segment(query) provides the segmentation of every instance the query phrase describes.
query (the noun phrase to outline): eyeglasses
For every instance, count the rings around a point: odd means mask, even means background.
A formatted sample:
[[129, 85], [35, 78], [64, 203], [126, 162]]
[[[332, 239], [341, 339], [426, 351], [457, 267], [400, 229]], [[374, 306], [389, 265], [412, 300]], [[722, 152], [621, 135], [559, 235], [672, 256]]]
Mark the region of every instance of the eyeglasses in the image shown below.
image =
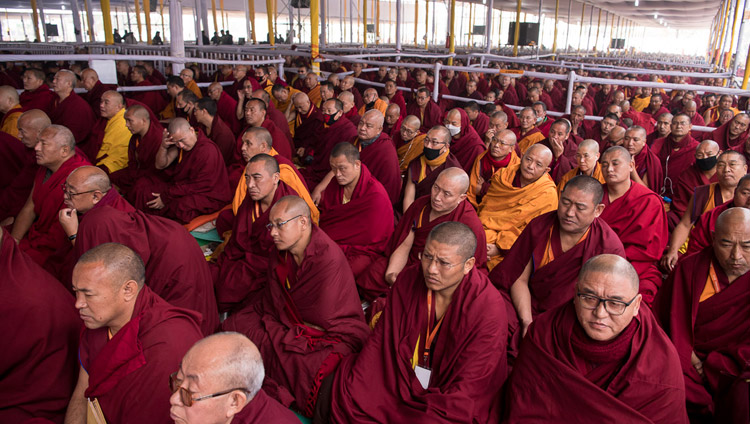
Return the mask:
[[628, 302], [611, 299], [601, 298], [597, 296], [579, 292], [577, 295], [582, 307], [589, 310], [594, 310], [598, 309], [600, 303], [604, 303], [604, 307], [607, 313], [614, 316], [621, 316], [625, 311], [633, 302], [638, 295], [637, 295]]
[[65, 197], [72, 198], [73, 196], [90, 193], [97, 191], [98, 190], [91, 190], [77, 193], [70, 191], [65, 183], [63, 183], [62, 186], [62, 190]]
[[418, 256], [422, 263], [426, 265], [431, 265], [433, 261], [436, 261], [438, 266], [439, 267], [445, 270], [448, 270], [463, 263], [459, 263], [451, 264], [441, 259], [436, 258], [434, 255], [422, 252]]
[[236, 388], [208, 395], [202, 396], [197, 398], [193, 398], [193, 393], [182, 386], [183, 380], [177, 378], [177, 372], [173, 372], [169, 377], [170, 388], [172, 393], [179, 391], [181, 403], [187, 407], [191, 407], [195, 401], [196, 402], [221, 396], [225, 395], [237, 390], [247, 393], [251, 393], [247, 388]]
[[272, 222], [266, 225], [267, 230], [270, 231], [274, 228], [278, 229], [276, 230], [281, 230], [283, 226], [292, 221], [302, 216], [303, 215], [298, 215], [296, 216], [291, 218], [284, 221], [280, 222], [277, 224], [272, 223]]

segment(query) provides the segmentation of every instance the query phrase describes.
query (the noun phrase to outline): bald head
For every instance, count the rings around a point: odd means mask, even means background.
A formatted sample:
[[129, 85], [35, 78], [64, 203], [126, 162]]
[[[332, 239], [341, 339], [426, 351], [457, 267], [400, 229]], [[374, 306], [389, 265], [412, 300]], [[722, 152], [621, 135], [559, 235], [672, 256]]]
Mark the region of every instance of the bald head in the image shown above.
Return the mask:
[[621, 146], [612, 146], [606, 150], [602, 155], [602, 161], [605, 157], [607, 158], [611, 158], [619, 155], [624, 162], [630, 162], [632, 159], [632, 155], [628, 151], [628, 150]]
[[354, 101], [354, 96], [351, 92], [347, 91], [343, 91], [339, 94], [338, 99], [345, 103], [349, 102], [353, 103]]
[[696, 154], [700, 151], [703, 155], [712, 156], [716, 156], [720, 150], [719, 144], [716, 141], [708, 139], [710, 140], [705, 140], [701, 141], [696, 149]]
[[127, 109], [126, 113], [138, 119], [146, 121], [150, 120], [150, 114], [148, 110], [144, 107], [136, 104], [132, 106]]
[[475, 253], [477, 245], [477, 241], [476, 236], [472, 230], [465, 224], [451, 221], [442, 223], [433, 228], [429, 234], [426, 243], [435, 242], [447, 245], [457, 249], [457, 254], [465, 261], [473, 257]]
[[59, 93], [70, 92], [75, 87], [77, 78], [75, 74], [71, 71], [63, 69], [63, 70], [58, 71], [55, 75], [53, 82], [55, 92]]
[[528, 148], [523, 157], [533, 155], [538, 156], [544, 160], [545, 167], [549, 165], [554, 157], [552, 152], [549, 148], [542, 144], [536, 143]]
[[27, 148], [34, 148], [37, 144], [40, 132], [51, 125], [51, 121], [45, 112], [38, 109], [31, 109], [31, 110], [24, 112], [19, 118], [17, 125], [19, 132], [19, 138]]
[[750, 210], [743, 207], [733, 207], [721, 213], [716, 222], [715, 231], [713, 238], [713, 245], [714, 255], [717, 261], [726, 273], [730, 283], [750, 270], [750, 251], [746, 248], [750, 243]]
[[92, 248], [81, 256], [76, 265], [78, 269], [80, 265], [93, 264], [97, 264], [102, 265], [108, 274], [102, 278], [109, 282], [113, 288], [118, 288], [129, 281], [135, 281], [139, 289], [142, 288], [145, 282], [145, 267], [143, 262], [139, 256], [133, 250], [126, 246], [118, 243], [105, 243]]
[[470, 184], [470, 180], [468, 175], [463, 169], [456, 167], [452, 167], [442, 170], [435, 181], [442, 187], [451, 187], [453, 192], [458, 193], [465, 193], [468, 191]]
[[611, 254], [602, 254], [589, 259], [582, 267], [578, 277], [579, 282], [594, 273], [598, 273], [607, 276], [618, 277], [623, 278], [625, 282], [629, 284], [629, 289], [633, 296], [637, 295], [639, 288], [639, 277], [633, 266], [625, 259], [620, 256]]
[[73, 186], [79, 191], [97, 190], [106, 193], [111, 187], [110, 179], [106, 173], [100, 168], [93, 166], [82, 166], [70, 173], [67, 179], [68, 183]]
[[384, 116], [379, 110], [373, 109], [365, 112], [362, 119], [373, 123], [378, 126], [382, 128], [384, 121]]
[[611, 131], [607, 137], [610, 142], [614, 145], [619, 146], [622, 144], [626, 131], [623, 127], [619, 126], [615, 126]]
[[300, 215], [309, 219], [311, 218], [311, 212], [309, 207], [305, 201], [298, 196], [289, 195], [283, 197], [276, 202], [272, 208], [272, 213], [275, 211], [285, 211], [293, 216]]
[[13, 107], [19, 104], [19, 96], [16, 89], [8, 85], [0, 86], [0, 112], [6, 113]]
[[579, 144], [578, 148], [579, 150], [584, 149], [589, 152], [596, 150], [598, 152], [599, 149], [599, 145], [597, 141], [592, 139], [585, 139]]
[[168, 130], [170, 134], [176, 134], [191, 130], [191, 127], [189, 123], [186, 119], [182, 118], [174, 118], [170, 123]]
[[407, 115], [402, 122], [402, 128], [405, 124], [410, 130], [417, 131], [421, 125], [420, 119], [417, 117], [413, 115]]

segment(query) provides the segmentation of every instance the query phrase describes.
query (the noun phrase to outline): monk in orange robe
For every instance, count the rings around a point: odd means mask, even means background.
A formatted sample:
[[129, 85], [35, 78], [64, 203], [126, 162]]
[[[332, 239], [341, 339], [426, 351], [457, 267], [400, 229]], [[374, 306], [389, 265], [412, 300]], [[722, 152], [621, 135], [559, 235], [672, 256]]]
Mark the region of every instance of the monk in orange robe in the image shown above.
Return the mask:
[[536, 122], [536, 114], [531, 107], [526, 107], [519, 112], [520, 127], [514, 129], [518, 141], [517, 143], [519, 152], [522, 156], [529, 147], [545, 139], [546, 138], [542, 132], [535, 126]]
[[190, 67], [186, 67], [178, 74], [185, 84], [185, 89], [187, 89], [194, 93], [199, 99], [203, 97], [199, 87], [194, 79], [195, 75], [194, 71]]
[[516, 136], [514, 132], [506, 129], [500, 131], [493, 136], [489, 144], [488, 150], [480, 154], [475, 161], [470, 174], [470, 186], [467, 194], [467, 198], [474, 207], [478, 207], [489, 188], [492, 177], [498, 172], [504, 168], [519, 164], [520, 160], [515, 152], [516, 144]]
[[0, 131], [4, 132], [14, 137], [18, 138], [18, 133], [17, 122], [24, 110], [20, 104], [19, 96], [15, 88], [5, 85], [7, 86], [0, 86], [0, 111], [3, 115], [3, 117], [0, 121]]
[[596, 179], [601, 183], [605, 182], [600, 163], [598, 161], [600, 156], [598, 143], [594, 140], [590, 139], [585, 139], [578, 147], [576, 154], [576, 159], [578, 166], [571, 170], [561, 177], [557, 186], [558, 195], [562, 192], [568, 181], [579, 175], [585, 175], [590, 176]]
[[401, 171], [404, 172], [413, 160], [422, 154], [424, 146], [424, 139], [427, 134], [420, 132], [420, 119], [413, 115], [407, 115], [402, 122], [400, 131], [394, 135], [393, 141], [396, 147]]

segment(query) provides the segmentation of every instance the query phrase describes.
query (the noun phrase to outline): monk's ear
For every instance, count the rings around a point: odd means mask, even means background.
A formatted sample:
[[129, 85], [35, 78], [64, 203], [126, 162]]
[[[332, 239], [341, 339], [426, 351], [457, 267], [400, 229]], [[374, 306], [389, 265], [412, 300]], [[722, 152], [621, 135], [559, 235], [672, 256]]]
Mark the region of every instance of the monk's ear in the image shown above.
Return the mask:
[[226, 418], [231, 418], [235, 415], [239, 413], [244, 408], [248, 401], [247, 394], [244, 392], [237, 390], [229, 395], [228, 399], [228, 403], [226, 413]]
[[634, 309], [633, 312], [633, 316], [637, 316], [640, 308], [642, 297], [641, 293], [640, 295], [639, 293], [634, 300], [633, 302], [634, 304], [632, 305]]
[[545, 172], [548, 173], [552, 170], [551, 169], [549, 166], [545, 168]]
[[465, 275], [469, 273], [474, 266], [476, 260], [474, 256], [473, 256], [467, 260], [464, 264], [464, 268], [463, 273]]
[[599, 205], [596, 205], [594, 213], [595, 217], [599, 217], [601, 215], [605, 208], [605, 204], [601, 203], [597, 204]]
[[123, 284], [122, 288], [122, 292], [124, 297], [126, 301], [134, 301], [137, 296], [138, 292], [138, 283], [134, 280], [129, 280]]

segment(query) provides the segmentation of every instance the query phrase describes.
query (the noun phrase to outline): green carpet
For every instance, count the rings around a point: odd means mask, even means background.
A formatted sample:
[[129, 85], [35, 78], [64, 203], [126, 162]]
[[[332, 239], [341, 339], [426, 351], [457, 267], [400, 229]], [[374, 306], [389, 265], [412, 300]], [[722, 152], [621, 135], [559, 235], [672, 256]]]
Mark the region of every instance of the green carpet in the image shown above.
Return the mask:
[[191, 234], [198, 242], [200, 246], [204, 245], [211, 242], [219, 242], [219, 243], [223, 241], [216, 230], [217, 229], [212, 229], [211, 231], [203, 233], [203, 232], [192, 231]]
[[297, 416], [303, 424], [310, 424], [312, 423], [311, 419], [308, 418], [303, 416], [298, 413], [293, 411]]

